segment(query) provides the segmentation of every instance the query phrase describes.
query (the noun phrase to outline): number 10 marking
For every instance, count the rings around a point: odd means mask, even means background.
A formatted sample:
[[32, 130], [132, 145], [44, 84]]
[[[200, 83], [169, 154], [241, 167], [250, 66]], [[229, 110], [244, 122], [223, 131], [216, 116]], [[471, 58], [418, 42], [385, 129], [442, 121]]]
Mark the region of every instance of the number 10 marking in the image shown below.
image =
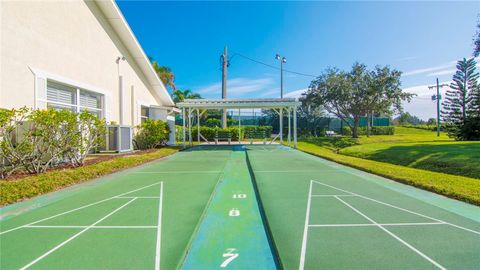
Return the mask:
[[227, 252], [222, 254], [222, 255], [224, 258], [228, 258], [219, 266], [222, 268], [224, 268], [228, 266], [228, 264], [238, 257], [239, 255], [238, 253], [234, 253], [235, 249], [233, 248], [228, 248], [226, 251]]
[[234, 194], [233, 197], [235, 199], [244, 199], [248, 196], [245, 194]]

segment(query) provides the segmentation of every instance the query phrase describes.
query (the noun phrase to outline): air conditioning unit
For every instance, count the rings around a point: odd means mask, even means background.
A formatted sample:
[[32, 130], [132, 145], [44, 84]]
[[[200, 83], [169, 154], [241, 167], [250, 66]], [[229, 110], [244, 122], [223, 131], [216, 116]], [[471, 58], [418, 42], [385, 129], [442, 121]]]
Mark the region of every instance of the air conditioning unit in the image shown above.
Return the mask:
[[105, 141], [105, 147], [100, 151], [105, 152], [128, 152], [133, 150], [133, 146], [132, 142], [133, 136], [133, 130], [131, 126], [123, 125], [107, 125], [107, 129]]

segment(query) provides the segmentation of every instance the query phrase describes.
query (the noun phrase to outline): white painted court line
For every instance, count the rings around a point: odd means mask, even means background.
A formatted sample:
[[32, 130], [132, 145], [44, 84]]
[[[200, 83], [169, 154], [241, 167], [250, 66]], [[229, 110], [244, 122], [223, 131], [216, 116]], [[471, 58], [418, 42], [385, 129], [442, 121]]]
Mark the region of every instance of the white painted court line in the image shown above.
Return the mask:
[[339, 197], [335, 197], [337, 199], [344, 204], [363, 217], [371, 222], [388, 234], [403, 244], [422, 257], [434, 265], [438, 268], [443, 270], [447, 270], [444, 267], [417, 249], [405, 241], [395, 234], [390, 231], [380, 224], [376, 222], [372, 219], [354, 207], [343, 200]]
[[437, 222], [446, 224], [456, 228], [471, 232], [475, 234], [476, 234], [480, 235], [480, 232], [470, 229], [454, 224], [438, 219], [422, 214], [406, 209], [387, 203], [371, 198], [355, 193], [338, 188], [324, 183], [319, 182], [315, 180], [311, 180], [314, 182], [318, 184], [322, 185], [339, 190], [340, 191], [348, 193], [362, 198], [368, 200], [387, 206], [406, 212], [419, 216], [432, 220]]
[[143, 172], [139, 171], [141, 172], [132, 172], [130, 173], [139, 174], [174, 174], [178, 173], [179, 174], [192, 173], [196, 174], [201, 173], [207, 173], [205, 174], [212, 173], [220, 173], [223, 171], [149, 171]]
[[74, 235], [63, 242], [56, 246], [39, 257], [23, 267], [19, 270], [24, 270], [41, 260], [47, 256], [60, 248], [69, 242], [73, 240], [97, 224], [101, 222], [126, 206], [136, 200], [137, 199], [131, 199], [131, 200], [119, 207], [109, 213], [89, 226]]
[[423, 222], [421, 223], [385, 223], [375, 224], [371, 223], [361, 224], [310, 224], [309, 227], [355, 227], [374, 226], [379, 226], [377, 225], [386, 226], [415, 226], [436, 225], [446, 225], [448, 224], [437, 222]]
[[358, 195], [346, 194], [348, 195], [342, 194], [338, 195], [312, 195], [312, 197], [333, 197], [337, 196], [344, 197], [354, 197]]
[[306, 212], [305, 222], [303, 235], [301, 251], [299, 270], [303, 270], [304, 269], [305, 259], [307, 244], [308, 230], [310, 211], [311, 202], [312, 188], [313, 180], [311, 180], [310, 183], [308, 196]]
[[317, 173], [328, 172], [335, 172], [338, 170], [256, 170], [253, 172], [258, 173], [309, 173], [313, 172]]
[[139, 199], [158, 199], [161, 197], [149, 196], [118, 196], [114, 198], [126, 199], [130, 199], [134, 198]]
[[159, 270], [160, 268], [161, 248], [161, 237], [162, 217], [163, 197], [163, 182], [161, 182], [160, 185], [160, 195], [158, 215], [157, 232], [156, 248], [155, 263], [155, 270]]
[[102, 226], [104, 225], [98, 226], [90, 226], [62, 225], [32, 225], [30, 226], [26, 226], [23, 228], [40, 228], [38, 229], [45, 228], [61, 229], [64, 228], [80, 228], [101, 229], [155, 229], [158, 227], [156, 226], [148, 226], [138, 225], [129, 226], [131, 225], [119, 226]]
[[36, 224], [50, 219], [64, 215], [70, 213], [89, 207], [95, 205], [123, 196], [149, 187], [159, 184], [161, 182], [159, 182], [149, 185], [133, 190], [124, 193], [108, 198], [89, 204], [70, 210], [61, 213], [42, 219], [36, 221], [31, 223], [20, 226], [1, 232], [0, 231], [0, 235], [28, 226]]

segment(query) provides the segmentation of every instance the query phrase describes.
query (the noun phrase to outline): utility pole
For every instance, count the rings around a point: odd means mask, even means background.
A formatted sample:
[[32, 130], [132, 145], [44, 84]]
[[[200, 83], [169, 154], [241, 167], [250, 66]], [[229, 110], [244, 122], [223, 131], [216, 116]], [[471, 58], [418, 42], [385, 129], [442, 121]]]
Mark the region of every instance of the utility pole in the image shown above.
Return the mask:
[[430, 89], [436, 88], [436, 95], [432, 95], [432, 100], [435, 101], [436, 101], [437, 105], [437, 136], [440, 136], [440, 103], [441, 97], [440, 92], [440, 88], [450, 86], [447, 84], [441, 84], [440, 86], [439, 81], [437, 77], [436, 81], [436, 85], [430, 86], [427, 87]]
[[[228, 55], [227, 46], [225, 46], [224, 49], [222, 56], [221, 54], [222, 74], [222, 99], [226, 99], [227, 95], [227, 90], [226, 92], [227, 84], [227, 69], [229, 65], [228, 62]], [[225, 129], [227, 128], [227, 110], [223, 108], [222, 115], [222, 128]]]

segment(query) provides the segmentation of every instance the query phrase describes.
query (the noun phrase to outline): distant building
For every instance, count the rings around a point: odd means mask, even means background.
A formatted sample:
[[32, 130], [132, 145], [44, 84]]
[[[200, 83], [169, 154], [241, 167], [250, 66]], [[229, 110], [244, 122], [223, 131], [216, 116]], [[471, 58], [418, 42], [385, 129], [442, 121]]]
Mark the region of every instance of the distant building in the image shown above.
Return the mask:
[[159, 80], [142, 48], [138, 42], [116, 4], [113, 0], [79, 1], [18, 1], [0, 1], [0, 108], [17, 108], [25, 106], [37, 109], [52, 108], [59, 108], [77, 111], [88, 110], [105, 119], [109, 123], [133, 127], [148, 118], [159, 119], [170, 122], [171, 130], [170, 143], [175, 143], [174, 112], [174, 104], [163, 83]]

